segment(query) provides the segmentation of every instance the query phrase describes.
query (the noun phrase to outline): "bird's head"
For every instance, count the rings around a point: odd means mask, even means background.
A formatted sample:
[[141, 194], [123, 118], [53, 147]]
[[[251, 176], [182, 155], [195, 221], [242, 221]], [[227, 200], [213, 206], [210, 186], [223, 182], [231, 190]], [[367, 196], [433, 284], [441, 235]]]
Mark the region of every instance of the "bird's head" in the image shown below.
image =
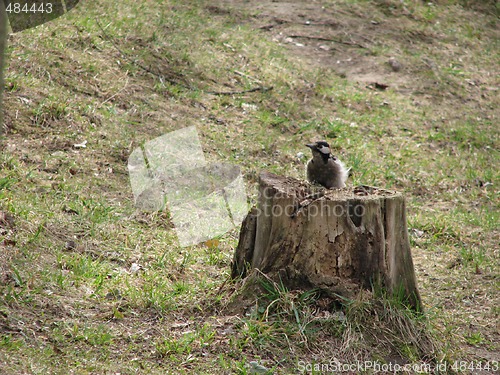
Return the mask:
[[330, 145], [325, 141], [317, 141], [317, 142], [310, 144], [306, 144], [306, 146], [310, 148], [314, 157], [321, 156], [323, 160], [328, 160], [329, 157], [330, 159], [331, 152]]

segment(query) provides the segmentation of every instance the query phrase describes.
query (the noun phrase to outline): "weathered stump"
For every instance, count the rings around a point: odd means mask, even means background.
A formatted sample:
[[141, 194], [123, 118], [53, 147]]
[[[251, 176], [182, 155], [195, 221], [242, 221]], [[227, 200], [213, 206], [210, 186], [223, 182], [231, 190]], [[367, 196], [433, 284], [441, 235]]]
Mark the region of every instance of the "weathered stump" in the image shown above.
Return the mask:
[[279, 279], [289, 287], [316, 288], [351, 299], [362, 289], [380, 288], [390, 295], [397, 295], [403, 302], [417, 310], [421, 310], [421, 300], [418, 292], [408, 237], [404, 197], [399, 193], [377, 188], [364, 186], [352, 189], [326, 190], [295, 179], [277, 176], [270, 173], [263, 173], [260, 177], [259, 197], [257, 206], [250, 211], [242, 224], [238, 246], [235, 253], [232, 268], [232, 277], [245, 277], [250, 270], [255, 268], [275, 279]]

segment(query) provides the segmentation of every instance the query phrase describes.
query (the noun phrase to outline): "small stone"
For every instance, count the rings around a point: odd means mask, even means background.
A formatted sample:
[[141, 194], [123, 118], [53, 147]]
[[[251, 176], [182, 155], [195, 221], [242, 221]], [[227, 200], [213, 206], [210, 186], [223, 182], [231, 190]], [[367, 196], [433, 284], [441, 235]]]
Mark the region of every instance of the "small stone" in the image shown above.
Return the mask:
[[65, 249], [68, 250], [74, 250], [76, 248], [76, 244], [75, 241], [71, 240], [69, 241], [67, 241], [65, 245]]
[[130, 271], [131, 273], [135, 273], [140, 272], [138, 271], [142, 268], [141, 267], [140, 265], [136, 263], [132, 263], [131, 268], [130, 266]]
[[401, 70], [402, 66], [400, 62], [398, 61], [393, 57], [391, 57], [388, 61], [388, 63], [394, 72], [397, 72]]
[[270, 370], [264, 366], [260, 365], [257, 361], [250, 361], [249, 364], [250, 370], [250, 374], [264, 374], [269, 372]]

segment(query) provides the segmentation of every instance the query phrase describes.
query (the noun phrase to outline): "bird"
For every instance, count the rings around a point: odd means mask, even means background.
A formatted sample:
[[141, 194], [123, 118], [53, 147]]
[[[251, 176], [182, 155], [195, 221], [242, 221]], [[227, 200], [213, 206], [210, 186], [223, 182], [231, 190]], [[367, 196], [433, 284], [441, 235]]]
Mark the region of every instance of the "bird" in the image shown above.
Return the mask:
[[311, 144], [305, 144], [312, 150], [312, 157], [308, 162], [306, 168], [306, 176], [308, 181], [312, 183], [317, 183], [328, 189], [335, 188], [343, 188], [347, 185], [345, 183], [349, 174], [349, 169], [346, 169], [343, 163], [336, 157], [332, 155], [330, 146], [327, 142], [322, 140]]

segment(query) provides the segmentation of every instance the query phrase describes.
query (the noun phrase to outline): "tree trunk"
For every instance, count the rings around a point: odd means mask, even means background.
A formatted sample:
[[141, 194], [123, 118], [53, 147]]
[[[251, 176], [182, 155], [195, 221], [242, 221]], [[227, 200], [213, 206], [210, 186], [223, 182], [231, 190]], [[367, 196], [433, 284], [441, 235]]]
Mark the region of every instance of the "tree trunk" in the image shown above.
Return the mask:
[[238, 246], [235, 253], [232, 268], [232, 277], [245, 277], [249, 270], [256, 268], [272, 278], [279, 279], [289, 287], [316, 288], [351, 299], [362, 289], [380, 289], [396, 296], [406, 304], [417, 310], [421, 310], [421, 302], [417, 287], [410, 249], [406, 221], [405, 200], [402, 194], [378, 188], [363, 186], [352, 189], [330, 190], [312, 186], [305, 182], [264, 172], [260, 177], [258, 206], [249, 212], [242, 225]]

